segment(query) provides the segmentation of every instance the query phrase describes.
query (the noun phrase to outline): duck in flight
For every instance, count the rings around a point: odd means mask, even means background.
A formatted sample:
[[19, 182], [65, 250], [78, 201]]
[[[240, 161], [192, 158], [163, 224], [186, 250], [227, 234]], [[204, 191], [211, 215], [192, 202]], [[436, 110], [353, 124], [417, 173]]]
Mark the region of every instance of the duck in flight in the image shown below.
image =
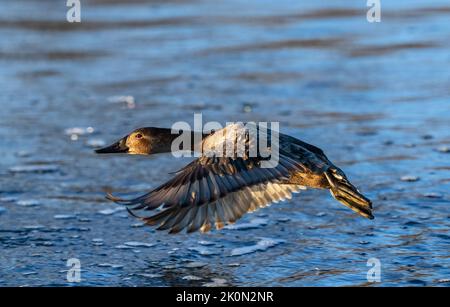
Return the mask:
[[[188, 233], [196, 231], [207, 232], [213, 227], [217, 229], [234, 222], [247, 213], [280, 201], [291, 198], [292, 194], [308, 188], [327, 189], [335, 199], [360, 215], [373, 220], [371, 201], [363, 195], [349, 181], [343, 171], [331, 162], [321, 149], [285, 134], [278, 133], [278, 144], [270, 143], [270, 150], [278, 150], [278, 161], [271, 167], [263, 166], [263, 162], [268, 162], [267, 156], [258, 151], [253, 155], [248, 155], [261, 137], [268, 137], [272, 132], [269, 128], [264, 134], [258, 131], [256, 141], [249, 137], [249, 133], [241, 132], [246, 128], [239, 124], [231, 124], [222, 129], [205, 134], [196, 132], [179, 131], [173, 134], [172, 129], [148, 127], [137, 129], [113, 144], [95, 151], [100, 154], [119, 153], [147, 155], [173, 152], [172, 143], [185, 132], [190, 136], [192, 148], [200, 152], [199, 157], [175, 173], [174, 177], [150, 192], [133, 199], [122, 199], [108, 194], [107, 198], [115, 202], [126, 206], [130, 214], [141, 219], [145, 224], [157, 226], [157, 230], [167, 230], [171, 233], [177, 233], [185, 229]], [[241, 141], [245, 144], [244, 154], [236, 155], [237, 149], [230, 155], [219, 155], [216, 150], [226, 143], [236, 143]], [[142, 216], [136, 211], [143, 212], [152, 211], [153, 214]], [[199, 144], [194, 144], [197, 138]]]

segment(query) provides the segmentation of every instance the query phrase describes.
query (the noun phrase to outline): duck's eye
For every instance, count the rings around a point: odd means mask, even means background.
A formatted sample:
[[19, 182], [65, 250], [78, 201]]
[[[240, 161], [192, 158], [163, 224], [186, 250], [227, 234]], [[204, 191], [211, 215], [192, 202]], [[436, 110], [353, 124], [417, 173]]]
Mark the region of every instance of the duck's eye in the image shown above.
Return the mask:
[[143, 137], [144, 136], [140, 133], [139, 133], [134, 136], [138, 139], [139, 139]]

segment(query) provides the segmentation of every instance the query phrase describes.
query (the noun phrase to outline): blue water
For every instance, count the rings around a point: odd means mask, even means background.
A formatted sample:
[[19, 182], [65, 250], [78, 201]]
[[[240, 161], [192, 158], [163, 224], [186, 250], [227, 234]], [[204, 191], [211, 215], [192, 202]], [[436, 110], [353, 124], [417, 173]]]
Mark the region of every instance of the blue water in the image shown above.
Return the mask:
[[[450, 158], [450, 33], [448, 1], [382, 1], [381, 23], [367, 23], [365, 1], [156, 1], [82, 0], [82, 24], [70, 24], [65, 21], [66, 7], [53, 1], [0, 1], [0, 140], [0, 286], [46, 285], [127, 285], [170, 286], [174, 285], [301, 286], [448, 286], [450, 278]], [[139, 195], [160, 184], [189, 161], [170, 157], [95, 156], [92, 146], [111, 141], [139, 126], [169, 126], [180, 120], [192, 122], [194, 113], [202, 112], [204, 121], [280, 121], [281, 130], [321, 147], [335, 163], [344, 169], [354, 184], [374, 201], [374, 221], [362, 219], [332, 199], [328, 192], [308, 190], [288, 201], [247, 215], [232, 228], [205, 234], [169, 235], [144, 226], [104, 198], [105, 192]], [[72, 284], [66, 280], [68, 258], [78, 258], [81, 263], [81, 283]], [[381, 264], [381, 283], [369, 283], [366, 277], [369, 258], [378, 258]], [[132, 95], [135, 105], [127, 104], [114, 96]], [[79, 126], [80, 131], [65, 131]]]

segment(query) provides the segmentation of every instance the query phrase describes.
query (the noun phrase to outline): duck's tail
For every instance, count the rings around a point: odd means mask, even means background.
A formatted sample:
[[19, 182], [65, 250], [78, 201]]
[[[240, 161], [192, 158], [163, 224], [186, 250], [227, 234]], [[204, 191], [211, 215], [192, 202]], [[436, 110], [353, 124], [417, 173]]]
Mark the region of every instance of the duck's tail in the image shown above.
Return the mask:
[[333, 197], [340, 202], [362, 216], [372, 220], [374, 217], [372, 213], [372, 205], [371, 201], [359, 192], [348, 180], [345, 175], [340, 169], [336, 168], [331, 168], [324, 173], [330, 185], [330, 192]]

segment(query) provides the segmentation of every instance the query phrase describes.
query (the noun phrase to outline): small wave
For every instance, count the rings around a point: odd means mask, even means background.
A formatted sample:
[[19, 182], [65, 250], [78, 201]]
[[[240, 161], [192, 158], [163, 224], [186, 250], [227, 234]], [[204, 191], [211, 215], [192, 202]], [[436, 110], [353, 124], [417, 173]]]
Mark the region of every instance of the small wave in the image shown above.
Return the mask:
[[260, 218], [255, 218], [246, 223], [234, 224], [228, 225], [223, 229], [238, 230], [242, 230], [253, 229], [258, 228], [264, 226], [268, 224], [268, 219]]
[[17, 205], [27, 207], [32, 207], [41, 205], [41, 202], [37, 200], [31, 199], [27, 200], [18, 200], [16, 203]]
[[131, 246], [129, 246], [121, 244], [120, 245], [116, 245], [115, 248], [118, 249], [133, 249], [133, 247]]
[[215, 243], [210, 241], [203, 240], [199, 240], [201, 241], [198, 241], [198, 244], [205, 246], [210, 246], [215, 245]]
[[111, 215], [118, 212], [123, 211], [126, 209], [123, 207], [117, 207], [115, 208], [109, 208], [98, 211], [99, 214], [106, 215]]
[[408, 182], [414, 182], [419, 180], [420, 178], [421, 177], [410, 175], [405, 175], [400, 178], [401, 181]]
[[93, 148], [102, 147], [106, 145], [106, 143], [105, 141], [101, 139], [96, 139], [96, 138], [94, 139], [90, 139], [86, 141], [86, 145]]
[[214, 278], [210, 281], [212, 282], [204, 283], [203, 286], [206, 287], [218, 287], [225, 286], [229, 283], [228, 282], [226, 279], [218, 278]]
[[147, 248], [155, 246], [155, 244], [148, 243], [142, 242], [132, 241], [128, 241], [130, 242], [125, 242], [124, 245], [132, 247], [145, 247]]
[[112, 96], [108, 98], [108, 100], [110, 103], [121, 104], [125, 105], [126, 107], [130, 109], [134, 109], [136, 105], [135, 99], [133, 96], [127, 95], [124, 95], [120, 96]]
[[202, 278], [197, 276], [191, 275], [186, 275], [188, 276], [183, 276], [182, 279], [185, 280], [193, 281], [202, 280]]
[[10, 172], [15, 173], [50, 173], [57, 172], [60, 168], [56, 165], [21, 165], [17, 166], [14, 166], [10, 168], [9, 169]]
[[196, 261], [192, 261], [190, 262], [189, 262], [183, 265], [186, 268], [201, 268], [206, 266], [207, 264], [207, 263]]
[[104, 263], [100, 263], [98, 264], [97, 265], [97, 266], [102, 267], [108, 267], [116, 269], [120, 269], [124, 267], [124, 265], [118, 264]]
[[216, 255], [219, 253], [216, 251], [211, 249], [204, 246], [198, 246], [196, 247], [190, 247], [189, 250], [197, 252], [200, 255], [205, 256]]
[[92, 127], [71, 127], [73, 128], [69, 128], [65, 129], [65, 134], [70, 136], [75, 135], [81, 135], [90, 134], [94, 132], [96, 130]]
[[58, 219], [62, 220], [73, 219], [77, 217], [74, 215], [63, 214], [60, 214], [52, 216], [55, 218], [53, 219]]
[[255, 245], [247, 246], [233, 249], [231, 252], [231, 256], [238, 256], [247, 254], [259, 251], [264, 251], [270, 248], [278, 245], [285, 242], [285, 240], [277, 239], [265, 238], [261, 238]]

